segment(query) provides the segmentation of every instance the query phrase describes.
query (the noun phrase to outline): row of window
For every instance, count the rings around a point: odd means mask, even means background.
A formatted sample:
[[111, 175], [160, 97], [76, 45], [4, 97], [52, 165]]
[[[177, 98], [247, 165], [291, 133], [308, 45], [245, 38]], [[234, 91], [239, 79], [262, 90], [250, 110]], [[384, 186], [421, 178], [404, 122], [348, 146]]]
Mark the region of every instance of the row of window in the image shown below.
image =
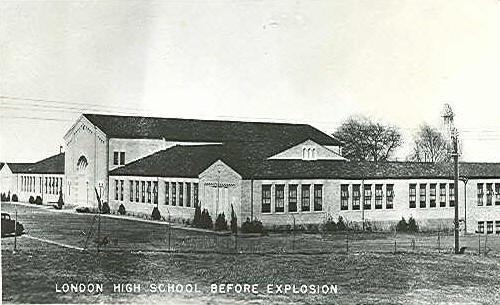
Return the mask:
[[[433, 208], [437, 206], [438, 198], [439, 200], [439, 207], [455, 207], [455, 187], [454, 183], [432, 183], [428, 184], [424, 183], [418, 184], [418, 200], [420, 208], [426, 208], [429, 202], [429, 207]], [[409, 184], [409, 208], [417, 208], [417, 184]], [[437, 190], [439, 186], [439, 199]], [[430, 187], [427, 190], [427, 184]], [[427, 198], [429, 199], [427, 202]]]
[[[21, 192], [35, 192], [47, 194], [51, 194], [58, 195], [63, 183], [63, 179], [59, 177], [43, 177], [25, 176], [21, 176]], [[38, 179], [38, 184], [37, 181], [37, 177]]]
[[[493, 198], [495, 194], [495, 205], [500, 205], [500, 183], [477, 183], [477, 205], [480, 206], [486, 205], [487, 206], [492, 206], [493, 204]], [[485, 196], [486, 198], [486, 203], [484, 200]], [[493, 186], [495, 190], [494, 192], [493, 190]], [[485, 190], [486, 188], [486, 192], [485, 194]]]
[[[493, 234], [493, 224], [495, 223], [495, 232], [496, 234], [500, 234], [500, 220], [496, 220], [494, 223], [494, 221], [478, 221], [478, 228], [476, 233], [478, 233], [485, 234], [483, 233], [489, 234]], [[486, 225], [486, 233], [485, 230], [485, 223]]]
[[[132, 202], [152, 203], [157, 204], [158, 202], [158, 181], [129, 181], [130, 188], [129, 193], [129, 201]], [[120, 201], [124, 201], [124, 180], [118, 180], [114, 179], [115, 193], [115, 200]]]
[[[167, 205], [192, 207], [191, 198], [191, 193], [193, 194], [193, 198], [194, 206], [198, 203], [198, 183], [194, 183], [192, 184], [188, 182], [187, 183], [181, 182], [165, 182], [165, 199], [164, 204]], [[184, 190], [186, 191], [184, 198]]]
[[[299, 185], [295, 184], [289, 184], [287, 188], [287, 192], [288, 212], [298, 212], [298, 189], [300, 188], [301, 192], [300, 201], [300, 211], [305, 212], [311, 211], [311, 184], [303, 184]], [[285, 184], [274, 185], [274, 213], [281, 213], [285, 212]], [[262, 213], [271, 213], [271, 207], [273, 191], [273, 185], [262, 185]], [[313, 184], [312, 189], [313, 193], [312, 200], [313, 205], [312, 209], [315, 211], [323, 211], [323, 185], [319, 184]]]
[[[375, 184], [375, 196], [373, 196], [371, 184], [363, 184], [363, 209], [368, 210], [372, 209], [372, 199], [374, 198], [375, 205], [375, 209], [382, 209], [384, 200], [384, 184]], [[340, 201], [340, 210], [349, 210], [350, 194], [349, 187], [351, 186], [348, 184], [341, 184]], [[360, 210], [361, 198], [361, 184], [353, 184], [351, 187], [352, 194], [351, 209], [354, 210]], [[393, 209], [394, 193], [394, 184], [385, 184], [385, 203], [386, 209]]]
[[116, 165], [124, 165], [125, 163], [125, 152], [114, 151], [113, 158], [113, 164]]
[[[193, 202], [198, 202], [198, 183], [194, 183], [174, 182], [164, 182], [165, 188], [165, 193], [164, 204], [168, 205], [177, 206], [175, 205], [190, 207], [192, 206], [191, 199], [191, 193], [193, 193]], [[131, 180], [129, 183], [129, 201], [132, 202], [151, 203], [158, 204], [158, 181], [137, 181]], [[125, 181], [114, 179], [115, 195], [115, 200], [120, 201], [124, 201], [124, 187]]]

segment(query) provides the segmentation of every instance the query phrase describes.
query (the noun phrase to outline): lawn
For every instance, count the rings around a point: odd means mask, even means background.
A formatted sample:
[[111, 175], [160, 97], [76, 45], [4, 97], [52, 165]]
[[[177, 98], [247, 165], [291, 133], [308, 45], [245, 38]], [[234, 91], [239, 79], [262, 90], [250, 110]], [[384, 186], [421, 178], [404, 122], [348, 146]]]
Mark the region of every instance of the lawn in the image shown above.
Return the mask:
[[[12, 254], [13, 238], [2, 238], [2, 298], [4, 302], [21, 303], [99, 303], [233, 304], [237, 302], [243, 304], [500, 304], [500, 261], [494, 250], [486, 257], [471, 253], [459, 256], [448, 253], [451, 238], [443, 237], [443, 254], [435, 250], [436, 236], [395, 236], [388, 234], [350, 235], [350, 252], [346, 253], [346, 235], [327, 236], [303, 234], [295, 236], [295, 244], [292, 250], [293, 235], [273, 235], [262, 238], [239, 238], [236, 252], [233, 238], [182, 230], [171, 230], [171, 246], [176, 252], [168, 252], [168, 226], [141, 222], [102, 218], [103, 234], [109, 234], [114, 242], [97, 255], [93, 243], [89, 251], [79, 251], [23, 237], [18, 239], [19, 253]], [[86, 237], [82, 233], [90, 224], [93, 216], [62, 213], [36, 208], [18, 206], [19, 219], [29, 231], [28, 235], [78, 246], [83, 245]], [[154, 294], [147, 291], [128, 294], [110, 292], [113, 283], [140, 283], [144, 288], [152, 283], [197, 283], [201, 293]], [[294, 294], [278, 295], [265, 293], [266, 284], [338, 284], [338, 294]], [[55, 292], [55, 284], [66, 282], [101, 282], [105, 286], [103, 294], [63, 294]], [[211, 294], [209, 288], [212, 283], [240, 283], [259, 284], [259, 294]], [[401, 247], [395, 255], [391, 250], [395, 239]], [[12, 212], [12, 205], [2, 205], [2, 211]], [[415, 237], [417, 246], [414, 250], [409, 241]], [[471, 237], [470, 242], [475, 245], [477, 238]], [[489, 239], [494, 247], [495, 239]]]

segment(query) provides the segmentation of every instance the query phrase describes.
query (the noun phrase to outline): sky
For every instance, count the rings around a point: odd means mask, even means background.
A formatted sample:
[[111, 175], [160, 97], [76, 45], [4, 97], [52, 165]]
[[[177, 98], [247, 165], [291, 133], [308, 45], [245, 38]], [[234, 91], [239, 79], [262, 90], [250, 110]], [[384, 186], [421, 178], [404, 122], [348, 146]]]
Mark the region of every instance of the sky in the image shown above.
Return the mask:
[[409, 1], [405, 0], [245, 1], [214, 0], [160, 1], [4, 1], [0, 3], [0, 161], [36, 161], [59, 152], [59, 146], [64, 145], [63, 136], [82, 112], [150, 115], [167, 117], [308, 123], [330, 134], [349, 116], [362, 114], [387, 124], [399, 126], [406, 142], [397, 152], [397, 159], [403, 160], [411, 149], [412, 137], [423, 122], [440, 127], [442, 106], [447, 102], [453, 108], [462, 146], [462, 159], [468, 161], [500, 161], [500, 0]]

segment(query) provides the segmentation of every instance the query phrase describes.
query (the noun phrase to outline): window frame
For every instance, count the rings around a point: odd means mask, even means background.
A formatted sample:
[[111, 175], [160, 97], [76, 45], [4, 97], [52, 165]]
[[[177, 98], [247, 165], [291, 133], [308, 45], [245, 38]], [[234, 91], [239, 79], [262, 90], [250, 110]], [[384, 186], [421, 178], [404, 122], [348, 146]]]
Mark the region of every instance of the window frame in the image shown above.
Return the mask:
[[348, 210], [349, 208], [349, 184], [341, 184], [340, 201], [340, 210]]
[[410, 183], [409, 186], [409, 208], [416, 208], [416, 188], [417, 184], [415, 183]]
[[[310, 194], [311, 184], [302, 184], [301, 187], [301, 211], [304, 212], [310, 212], [311, 210], [311, 198]], [[307, 197], [306, 195], [307, 193]]]
[[313, 200], [313, 209], [316, 213], [317, 212], [323, 211], [323, 184], [314, 184], [313, 191], [314, 189]]
[[262, 184], [261, 189], [261, 213], [264, 214], [271, 214], [272, 210], [271, 211], [271, 206], [272, 198], [271, 200], [272, 194], [272, 185], [270, 184]]
[[288, 186], [288, 211], [292, 213], [298, 212], [298, 185], [296, 184], [291, 184], [289, 185]]
[[285, 185], [283, 184], [278, 184], [274, 186], [274, 192], [275, 198], [274, 202], [275, 208], [275, 213], [284, 213], [285, 211], [285, 206], [284, 208], [285, 202], [285, 197], [284, 193]]
[[383, 184], [375, 184], [375, 209], [382, 209], [383, 207]]

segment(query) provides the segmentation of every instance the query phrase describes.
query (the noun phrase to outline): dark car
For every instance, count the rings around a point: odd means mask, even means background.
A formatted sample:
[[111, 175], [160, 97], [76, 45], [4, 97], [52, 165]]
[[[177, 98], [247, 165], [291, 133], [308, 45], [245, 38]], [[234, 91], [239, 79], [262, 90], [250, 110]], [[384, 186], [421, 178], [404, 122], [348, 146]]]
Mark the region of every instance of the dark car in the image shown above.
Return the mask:
[[15, 233], [16, 235], [20, 235], [24, 233], [24, 228], [22, 224], [11, 219], [10, 215], [7, 213], [1, 213], [1, 235], [2, 237], [12, 235]]

